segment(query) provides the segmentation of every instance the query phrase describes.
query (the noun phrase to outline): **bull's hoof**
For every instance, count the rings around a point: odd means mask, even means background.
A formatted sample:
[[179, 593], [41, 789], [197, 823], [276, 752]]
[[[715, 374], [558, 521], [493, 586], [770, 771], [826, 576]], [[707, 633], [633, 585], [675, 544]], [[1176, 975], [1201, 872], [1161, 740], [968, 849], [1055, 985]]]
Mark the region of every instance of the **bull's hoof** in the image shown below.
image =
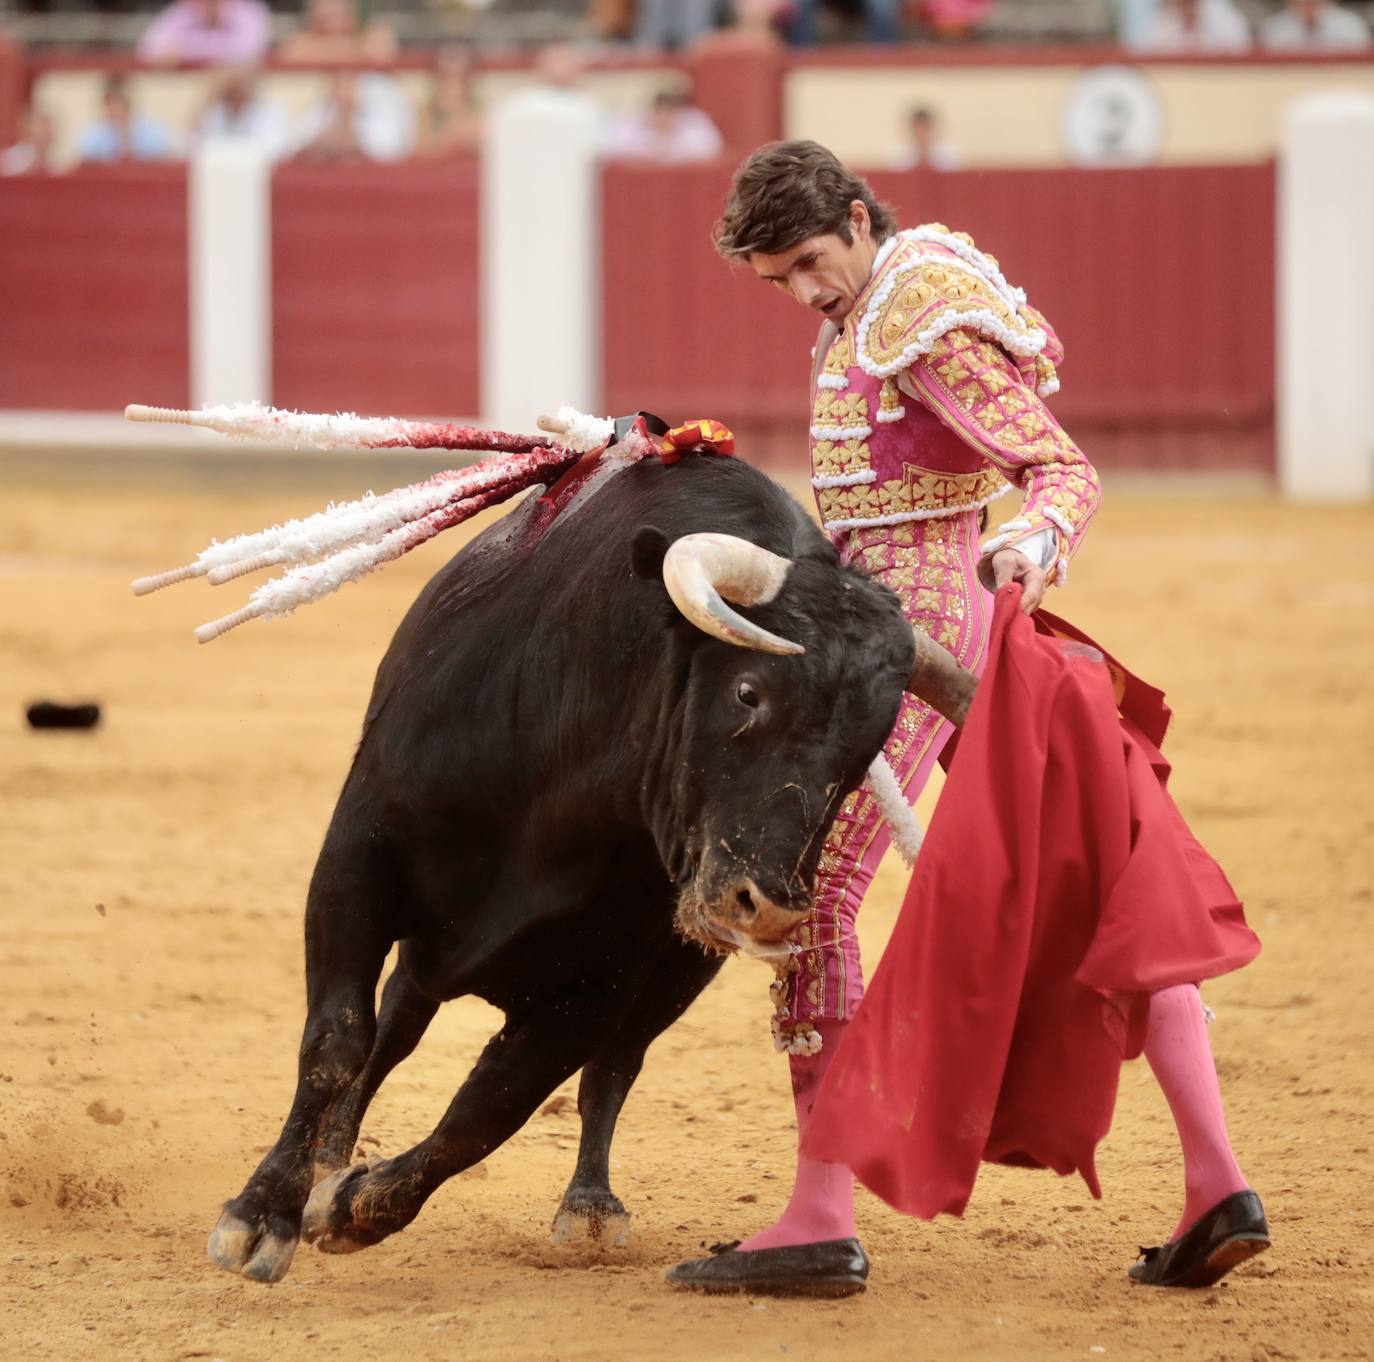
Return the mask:
[[302, 1237], [323, 1252], [338, 1254], [352, 1253], [373, 1245], [389, 1234], [392, 1230], [367, 1223], [358, 1210], [367, 1198], [372, 1171], [368, 1164], [361, 1163], [329, 1175], [316, 1185], [310, 1195], [302, 1216]]
[[207, 1245], [208, 1257], [216, 1266], [254, 1281], [271, 1284], [280, 1281], [286, 1274], [293, 1258], [299, 1233], [290, 1218], [276, 1213], [255, 1208], [242, 1196], [236, 1201], [228, 1203], [211, 1233]]
[[559, 1245], [588, 1240], [613, 1248], [623, 1248], [628, 1244], [630, 1236], [630, 1215], [620, 1200], [607, 1190], [568, 1189], [553, 1221], [552, 1242]]

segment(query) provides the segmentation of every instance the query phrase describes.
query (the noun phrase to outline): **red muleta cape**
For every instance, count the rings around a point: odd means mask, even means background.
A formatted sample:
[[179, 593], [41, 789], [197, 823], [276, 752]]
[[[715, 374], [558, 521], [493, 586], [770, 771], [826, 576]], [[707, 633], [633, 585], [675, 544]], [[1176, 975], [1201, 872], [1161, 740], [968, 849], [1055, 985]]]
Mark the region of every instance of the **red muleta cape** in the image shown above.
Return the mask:
[[826, 1076], [803, 1141], [807, 1154], [848, 1165], [868, 1188], [901, 1211], [927, 1218], [964, 1211], [982, 1161], [1080, 1172], [1095, 1197], [1100, 1197], [1093, 1151], [1110, 1127], [1122, 1060], [1141, 1053], [1150, 992], [1223, 974], [1250, 962], [1260, 947], [1221, 868], [1195, 840], [1166, 790], [1169, 766], [1158, 750], [1170, 717], [1161, 692], [1134, 678], [1075, 629], [1049, 615], [1021, 613], [1019, 585], [998, 591], [988, 660], [890, 943]]

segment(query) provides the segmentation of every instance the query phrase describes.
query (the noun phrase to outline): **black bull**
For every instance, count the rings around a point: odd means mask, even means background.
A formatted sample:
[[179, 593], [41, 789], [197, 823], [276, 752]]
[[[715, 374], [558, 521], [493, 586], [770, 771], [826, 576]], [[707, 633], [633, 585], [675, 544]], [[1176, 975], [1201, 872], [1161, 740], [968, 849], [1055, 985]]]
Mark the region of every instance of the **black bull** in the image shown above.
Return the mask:
[[[307, 1011], [294, 1102], [279, 1140], [217, 1222], [208, 1249], [216, 1264], [262, 1282], [283, 1277], [301, 1233], [329, 1252], [363, 1248], [408, 1225], [437, 1186], [507, 1141], [555, 1087], [580, 1068], [580, 1152], [555, 1227], [619, 1232], [626, 1212], [609, 1187], [609, 1148], [615, 1123], [650, 1042], [681, 1015], [720, 968], [721, 955], [686, 937], [675, 919], [680, 899], [737, 919], [754, 911], [748, 886], [795, 922], [806, 909], [821, 845], [841, 798], [858, 783], [889, 732], [914, 663], [912, 634], [890, 592], [840, 563], [833, 548], [797, 504], [766, 477], [734, 459], [691, 455], [670, 468], [650, 459], [621, 471], [545, 525], [546, 509], [531, 499], [463, 549], [426, 587], [401, 625], [379, 669], [360, 744], [318, 857], [306, 904]], [[348, 1168], [361, 1120], [383, 1077], [414, 1048], [443, 999], [480, 995], [506, 1015], [432, 1134], [399, 1157]], [[702, 530], [738, 535], [793, 561], [780, 595], [748, 617], [807, 649], [801, 656], [777, 656], [721, 643], [686, 621], [666, 595], [660, 568], [667, 543]], [[400, 956], [374, 1015], [375, 985], [393, 943]]]

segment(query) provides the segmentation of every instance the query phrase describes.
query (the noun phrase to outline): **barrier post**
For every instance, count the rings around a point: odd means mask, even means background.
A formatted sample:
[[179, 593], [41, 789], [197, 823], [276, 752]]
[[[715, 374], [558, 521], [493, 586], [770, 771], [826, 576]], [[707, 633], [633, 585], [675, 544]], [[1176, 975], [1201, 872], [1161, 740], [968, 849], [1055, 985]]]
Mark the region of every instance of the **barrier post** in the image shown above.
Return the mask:
[[199, 145], [190, 162], [188, 192], [191, 395], [193, 406], [255, 400], [271, 402], [271, 300], [270, 161], [265, 151], [239, 138], [212, 138]]
[[500, 429], [533, 430], [535, 418], [566, 403], [586, 412], [600, 412], [600, 288], [599, 187], [597, 167], [598, 115], [590, 100], [573, 91], [541, 87], [516, 94], [492, 110], [484, 132], [481, 195], [481, 402], [483, 423]]
[[1374, 497], [1374, 96], [1356, 92], [1331, 92], [1296, 101], [1285, 120], [1278, 180], [1278, 467], [1280, 488], [1285, 497], [1308, 501], [1350, 501]]

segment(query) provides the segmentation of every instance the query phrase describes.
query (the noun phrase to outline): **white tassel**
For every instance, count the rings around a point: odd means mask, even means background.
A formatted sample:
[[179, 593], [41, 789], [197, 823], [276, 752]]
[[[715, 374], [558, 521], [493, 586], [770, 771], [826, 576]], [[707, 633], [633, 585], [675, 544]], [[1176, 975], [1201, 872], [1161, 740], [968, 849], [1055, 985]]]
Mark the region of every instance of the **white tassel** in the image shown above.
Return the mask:
[[558, 407], [556, 418], [567, 427], [563, 442], [577, 452], [588, 452], [605, 444], [613, 437], [615, 428], [613, 420], [583, 413], [570, 406]]
[[195, 634], [200, 642], [209, 642], [239, 625], [254, 619], [278, 617], [318, 600], [402, 555], [440, 530], [452, 511], [445, 505], [424, 518], [400, 525], [376, 541], [357, 544], [334, 553], [315, 563], [301, 565], [259, 586], [242, 609], [196, 629]]
[[923, 841], [923, 833], [893, 771], [884, 754], [880, 753], [869, 767], [867, 782], [891, 831], [892, 841], [908, 868], [913, 866]]
[[317, 414], [275, 409], [256, 401], [245, 403], [208, 405], [198, 411], [187, 413], [188, 419], [182, 423], [213, 430], [231, 437], [332, 449], [342, 446], [372, 447], [392, 443], [406, 444], [415, 427], [421, 424], [394, 418], [363, 418], [354, 413]]
[[302, 520], [295, 520], [257, 533], [240, 536], [204, 551], [200, 558], [213, 564], [210, 575], [211, 584], [232, 579], [228, 571], [248, 563], [274, 557], [277, 562], [297, 562], [315, 560], [359, 541], [376, 539], [401, 525], [421, 517], [464, 495], [463, 489], [451, 482], [398, 490], [378, 496], [372, 494], [353, 502], [333, 505]]
[[250, 600], [266, 618], [284, 614], [333, 592], [403, 554], [408, 548], [430, 536], [451, 512], [446, 504], [425, 517], [400, 524], [378, 539], [346, 547], [314, 563], [300, 565], [282, 576], [264, 583], [253, 592]]
[[189, 577], [209, 574], [209, 582], [217, 586], [261, 567], [317, 560], [354, 544], [377, 539], [454, 502], [495, 488], [512, 476], [502, 461], [509, 456], [500, 456], [456, 474], [445, 474], [420, 485], [401, 488], [379, 496], [370, 493], [355, 501], [336, 504], [306, 517], [209, 545], [189, 567], [135, 582], [134, 593], [141, 594]]

